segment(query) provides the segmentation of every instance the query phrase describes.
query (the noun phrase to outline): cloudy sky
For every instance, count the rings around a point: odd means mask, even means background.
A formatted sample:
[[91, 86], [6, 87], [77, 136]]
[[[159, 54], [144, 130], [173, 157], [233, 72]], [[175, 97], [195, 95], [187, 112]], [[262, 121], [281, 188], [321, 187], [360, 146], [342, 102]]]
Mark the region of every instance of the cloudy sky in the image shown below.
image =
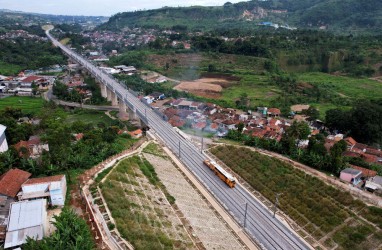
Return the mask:
[[222, 5], [226, 2], [229, 1], [233, 3], [239, 2], [245, 0], [169, 0], [0, 0], [0, 8], [20, 11], [50, 14], [73, 15], [96, 15], [109, 16], [121, 12], [138, 10], [159, 8], [165, 6], [181, 6], [202, 5], [207, 6]]

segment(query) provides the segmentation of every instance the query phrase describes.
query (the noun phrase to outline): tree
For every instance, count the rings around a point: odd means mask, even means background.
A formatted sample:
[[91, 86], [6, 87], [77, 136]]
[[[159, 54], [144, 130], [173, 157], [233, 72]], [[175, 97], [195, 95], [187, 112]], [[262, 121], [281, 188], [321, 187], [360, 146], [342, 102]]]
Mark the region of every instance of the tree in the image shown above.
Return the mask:
[[286, 135], [291, 138], [293, 138], [296, 140], [302, 140], [307, 139], [310, 133], [310, 129], [307, 123], [302, 121], [301, 122], [295, 121], [294, 121], [290, 127], [286, 129]]
[[73, 210], [66, 208], [65, 207], [59, 216], [54, 216], [55, 220], [52, 224], [56, 227], [56, 231], [49, 237], [45, 237], [40, 241], [36, 241], [30, 238], [28, 238], [26, 243], [23, 247], [23, 249], [30, 250], [46, 250], [50, 249], [63, 250], [73, 249], [84, 250], [90, 250], [94, 249], [94, 242], [90, 231], [88, 226], [85, 221], [76, 215]]
[[304, 114], [308, 116], [308, 120], [310, 121], [314, 121], [318, 119], [320, 114], [318, 110], [318, 109], [313, 106], [310, 106], [308, 109], [303, 112]]

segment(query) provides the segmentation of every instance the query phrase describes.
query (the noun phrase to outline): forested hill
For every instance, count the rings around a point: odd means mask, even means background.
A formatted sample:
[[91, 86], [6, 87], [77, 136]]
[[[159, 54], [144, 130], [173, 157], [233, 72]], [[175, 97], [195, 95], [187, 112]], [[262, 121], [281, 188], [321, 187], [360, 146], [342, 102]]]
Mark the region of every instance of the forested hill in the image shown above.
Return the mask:
[[252, 0], [253, 1], [242, 2], [234, 4], [227, 2], [223, 6], [205, 7], [198, 6], [188, 7], [164, 7], [160, 9], [152, 10], [119, 13], [110, 18], [110, 21], [100, 26], [100, 29], [118, 30], [127, 27], [133, 27], [140, 26], [162, 28], [171, 28], [175, 25], [177, 28], [193, 30], [232, 29], [238, 28], [247, 29], [253, 29], [261, 22], [268, 21], [279, 24], [293, 26], [300, 28], [325, 28], [329, 30], [341, 33], [382, 33], [382, 1], [378, 0], [276, 0], [264, 1]]

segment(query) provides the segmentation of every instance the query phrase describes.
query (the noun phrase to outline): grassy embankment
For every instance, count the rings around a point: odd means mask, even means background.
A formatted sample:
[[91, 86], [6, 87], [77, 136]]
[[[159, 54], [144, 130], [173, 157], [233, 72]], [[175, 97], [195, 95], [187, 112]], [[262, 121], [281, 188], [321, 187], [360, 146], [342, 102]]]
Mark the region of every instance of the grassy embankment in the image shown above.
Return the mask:
[[[269, 200], [274, 201], [276, 193], [283, 193], [280, 197], [280, 208], [292, 219], [326, 247], [331, 248], [338, 244], [340, 249], [376, 249], [382, 242], [382, 209], [375, 207], [369, 207], [362, 202], [353, 198], [348, 192], [341, 191], [326, 184], [318, 178], [310, 176], [288, 164], [267, 156], [262, 155], [247, 148], [228, 146], [219, 146], [210, 151], [244, 179], [256, 190]], [[298, 233], [305, 235], [301, 231]]]
[[[184, 233], [181, 239], [175, 239], [173, 233], [168, 233], [172, 231], [172, 224], [168, 217], [164, 212], [146, 191], [143, 191], [141, 184], [147, 190], [159, 188], [164, 192], [168, 201], [173, 204], [174, 199], [170, 197], [158, 178], [153, 167], [145, 159], [135, 156], [121, 161], [114, 169], [101, 174], [97, 181], [99, 181], [110, 172], [104, 182], [99, 184], [100, 188], [115, 221], [118, 230], [124, 238], [130, 242], [136, 249], [155, 249], [160, 248], [167, 249], [171, 249], [175, 248], [180, 249], [190, 247], [185, 239]], [[147, 178], [148, 182], [147, 184], [136, 178]], [[151, 146], [149, 151], [155, 150]], [[161, 196], [155, 198], [161, 200]]]

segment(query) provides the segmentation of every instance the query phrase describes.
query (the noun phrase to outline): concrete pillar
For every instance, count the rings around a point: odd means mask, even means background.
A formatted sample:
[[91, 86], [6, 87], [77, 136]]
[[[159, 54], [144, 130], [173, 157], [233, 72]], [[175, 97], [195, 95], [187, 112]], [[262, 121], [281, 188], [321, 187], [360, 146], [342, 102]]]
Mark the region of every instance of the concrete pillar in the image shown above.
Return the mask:
[[107, 88], [105, 84], [99, 83], [100, 88], [101, 92], [101, 96], [105, 98], [107, 98]]
[[111, 92], [108, 88], [106, 89], [107, 95], [107, 100], [110, 101], [111, 101]]
[[127, 108], [125, 103], [121, 100], [119, 100], [119, 119], [122, 120], [127, 120], [129, 118], [127, 112], [126, 113], [126, 108]]
[[116, 94], [112, 91], [111, 92], [111, 98], [112, 106], [117, 106], [118, 104], [118, 99]]
[[136, 110], [135, 109], [133, 110], [129, 108], [128, 107], [128, 112], [129, 120], [136, 120], [137, 119]]

